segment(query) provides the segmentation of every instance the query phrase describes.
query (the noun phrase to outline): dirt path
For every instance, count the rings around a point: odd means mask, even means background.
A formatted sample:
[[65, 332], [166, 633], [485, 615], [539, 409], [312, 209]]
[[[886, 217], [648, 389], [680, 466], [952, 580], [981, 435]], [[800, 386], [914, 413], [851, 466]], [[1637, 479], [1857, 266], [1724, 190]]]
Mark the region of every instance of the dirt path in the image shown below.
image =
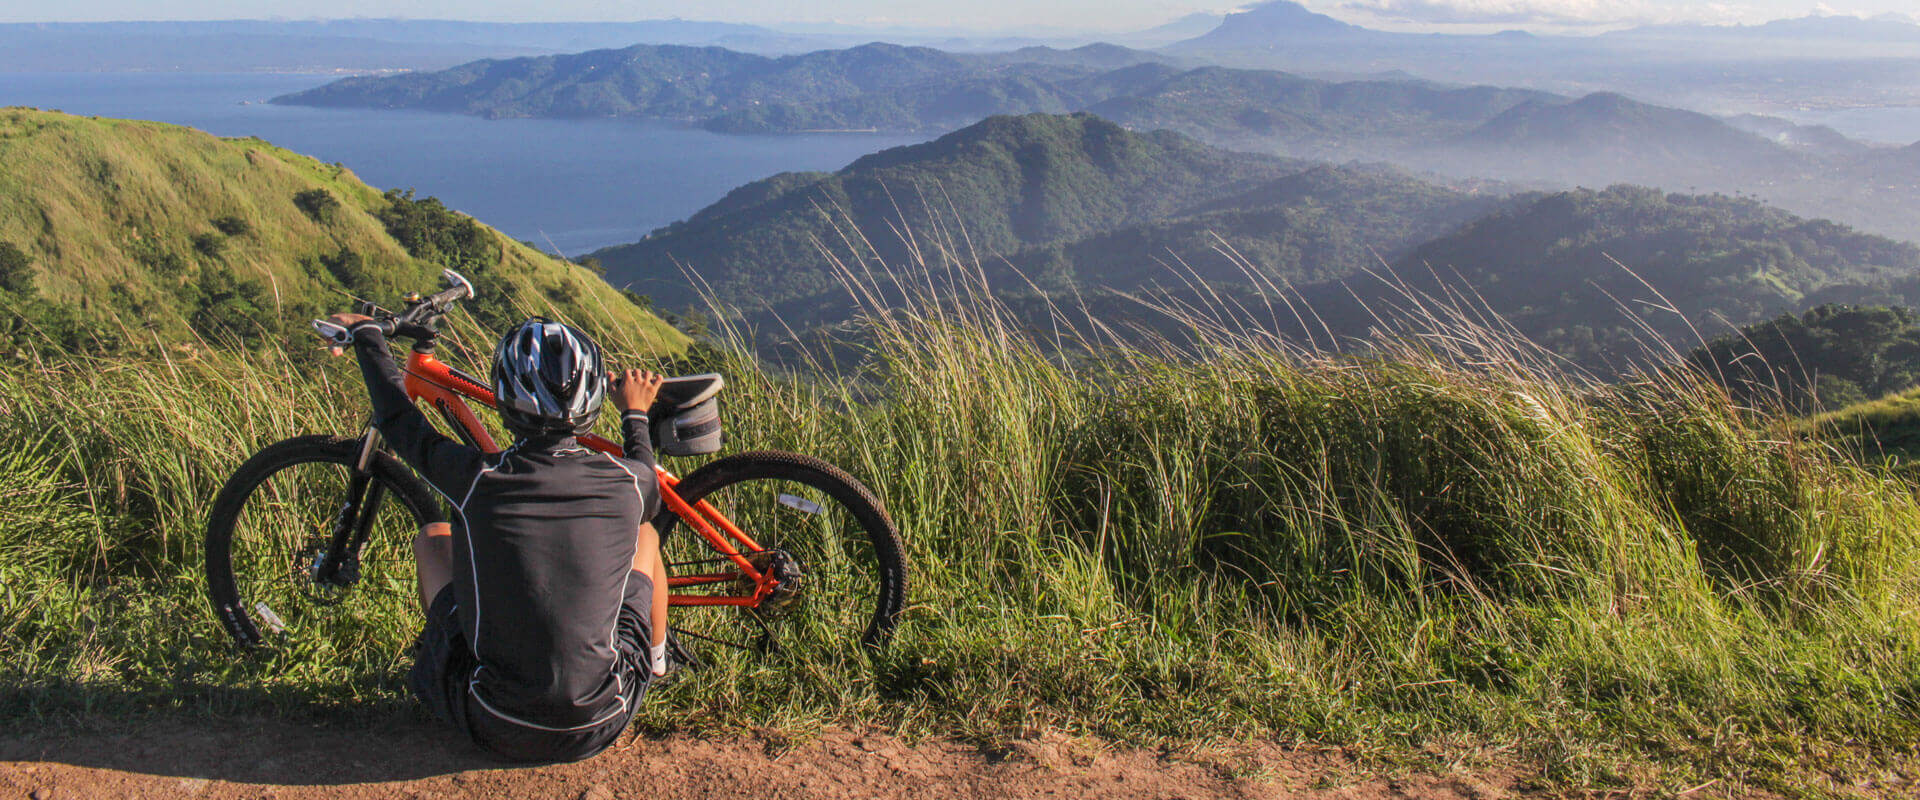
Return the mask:
[[82, 798], [558, 798], [580, 800], [695, 798], [1045, 798], [1098, 797], [1102, 800], [1300, 797], [1353, 799], [1490, 800], [1529, 794], [1527, 783], [1513, 775], [1434, 776], [1388, 779], [1358, 774], [1336, 756], [1258, 746], [1230, 754], [1177, 757], [1060, 738], [1022, 742], [1000, 755], [948, 740], [909, 745], [891, 736], [835, 731], [787, 748], [756, 737], [635, 739], [584, 763], [526, 768], [504, 767], [425, 724], [378, 733], [266, 720], [203, 723], [164, 723], [75, 734], [46, 734], [0, 739], [0, 799], [75, 800]]

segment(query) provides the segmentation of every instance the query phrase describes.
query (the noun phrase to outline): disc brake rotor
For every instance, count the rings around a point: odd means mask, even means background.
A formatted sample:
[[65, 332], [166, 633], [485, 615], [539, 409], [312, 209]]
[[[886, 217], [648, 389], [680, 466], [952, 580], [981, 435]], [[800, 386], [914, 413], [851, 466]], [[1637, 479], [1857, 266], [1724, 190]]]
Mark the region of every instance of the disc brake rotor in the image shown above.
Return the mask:
[[290, 567], [290, 580], [310, 601], [320, 605], [333, 605], [341, 602], [351, 595], [353, 586], [359, 581], [359, 560], [349, 553], [344, 562], [332, 570], [330, 576], [322, 577], [329, 570], [326, 561], [329, 540], [323, 536], [316, 538], [296, 554]]

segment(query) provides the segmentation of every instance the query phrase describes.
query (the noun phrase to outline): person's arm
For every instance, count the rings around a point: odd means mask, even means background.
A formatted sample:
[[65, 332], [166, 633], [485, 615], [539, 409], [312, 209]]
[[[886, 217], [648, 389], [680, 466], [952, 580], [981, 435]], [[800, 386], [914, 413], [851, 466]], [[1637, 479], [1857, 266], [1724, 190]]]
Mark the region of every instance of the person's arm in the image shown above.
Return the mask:
[[[659, 374], [636, 369], [616, 371], [612, 377], [613, 397], [616, 407], [621, 410], [625, 457], [652, 469], [655, 464], [651, 443], [650, 422], [646, 413], [653, 403], [664, 378]], [[651, 673], [658, 678], [667, 672], [666, 646], [669, 582], [659, 550], [657, 531], [644, 521], [639, 527], [636, 551], [631, 567], [648, 576], [652, 586], [649, 614], [649, 663]], [[658, 503], [656, 491], [654, 503]]]
[[452, 498], [461, 496], [482, 467], [482, 458], [479, 452], [440, 433], [410, 399], [405, 390], [402, 376], [379, 326], [364, 316], [341, 314], [331, 318], [353, 332], [356, 357], [371, 401], [373, 424], [396, 453], [445, 495]]
[[650, 422], [647, 412], [656, 397], [664, 377], [656, 373], [635, 369], [617, 371], [613, 376], [613, 400], [622, 414], [623, 451], [626, 458], [651, 467], [655, 464], [651, 441]]

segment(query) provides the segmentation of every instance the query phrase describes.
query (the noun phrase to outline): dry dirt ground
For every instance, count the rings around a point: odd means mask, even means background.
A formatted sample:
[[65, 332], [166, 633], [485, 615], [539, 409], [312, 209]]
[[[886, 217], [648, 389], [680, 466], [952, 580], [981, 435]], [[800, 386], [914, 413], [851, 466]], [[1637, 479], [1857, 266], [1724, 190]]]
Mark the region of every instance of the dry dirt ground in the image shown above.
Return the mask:
[[269, 720], [228, 720], [202, 723], [99, 724], [80, 732], [41, 732], [0, 738], [0, 800], [75, 800], [79, 798], [560, 798], [564, 800], [707, 798], [1098, 798], [1102, 800], [1300, 797], [1363, 800], [1479, 800], [1539, 795], [1540, 790], [1517, 772], [1385, 777], [1354, 769], [1336, 754], [1305, 752], [1264, 745], [1173, 755], [1055, 737], [1017, 743], [1000, 753], [952, 741], [910, 743], [885, 735], [834, 730], [790, 745], [769, 737], [626, 739], [614, 749], [584, 763], [530, 767], [503, 766], [424, 723], [374, 732]]

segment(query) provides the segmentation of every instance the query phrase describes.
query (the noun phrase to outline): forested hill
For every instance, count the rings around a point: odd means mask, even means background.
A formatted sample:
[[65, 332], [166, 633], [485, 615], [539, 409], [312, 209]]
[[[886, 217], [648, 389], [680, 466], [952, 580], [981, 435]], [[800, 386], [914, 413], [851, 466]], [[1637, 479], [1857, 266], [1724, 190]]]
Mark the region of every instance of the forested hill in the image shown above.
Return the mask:
[[[1387, 223], [1408, 214], [1393, 198], [1408, 186], [1379, 186], [1380, 194], [1355, 193], [1365, 203], [1316, 217], [1289, 210], [1293, 224], [1283, 236], [1251, 235], [1209, 215], [1158, 227], [1161, 231], [1191, 226], [1207, 235], [1127, 238], [1128, 230], [1066, 245], [1066, 253], [1102, 243], [1085, 262], [1128, 264], [1120, 253], [1158, 247], [1160, 264], [1177, 263], [1206, 279], [1204, 291], [1173, 281], [1084, 283], [1066, 305], [1091, 304], [1097, 315], [1178, 333], [1183, 323], [1166, 320], [1117, 293], [1152, 296], [1319, 346], [1340, 346], [1378, 331], [1430, 332], [1463, 322], [1516, 335], [1545, 348], [1557, 366], [1575, 366], [1606, 378], [1669, 363], [1731, 328], [1831, 302], [1913, 302], [1920, 297], [1920, 247], [1865, 233], [1828, 221], [1802, 218], [1753, 200], [1719, 195], [1685, 195], [1632, 186], [1482, 199], [1478, 217], [1397, 251], [1375, 245], [1388, 264], [1344, 261], [1337, 250], [1300, 244], [1358, 235], [1389, 243], [1396, 231]], [[1835, 392], [1843, 400], [1895, 386], [1905, 381], [1898, 340], [1874, 341], [1855, 364], [1839, 356], [1810, 374], [1844, 377], [1858, 389]], [[1851, 336], [1872, 326], [1845, 316]], [[1737, 352], [1720, 352], [1722, 364], [1735, 360]], [[1779, 367], [1777, 349], [1765, 353]], [[1400, 201], [1425, 204], [1415, 195]]]
[[1445, 86], [1412, 80], [1326, 81], [1273, 71], [1202, 67], [1190, 69], [1157, 54], [1099, 43], [1070, 50], [1034, 47], [1004, 53], [968, 54], [878, 43], [776, 58], [713, 48], [647, 45], [566, 55], [479, 61], [442, 71], [347, 79], [274, 100], [286, 104], [435, 110], [493, 117], [628, 117], [696, 121], [711, 129], [732, 132], [780, 132], [846, 129], [953, 130], [992, 115], [1088, 111], [1136, 128], [1169, 128], [1209, 141], [1312, 155], [1375, 153], [1460, 135], [1523, 103], [1564, 103], [1568, 98], [1532, 90]]
[[[1070, 51], [1039, 47], [998, 54], [957, 54], [930, 48], [876, 43], [851, 48], [772, 58], [719, 48], [647, 45], [566, 55], [478, 61], [443, 71], [392, 76], [351, 78], [273, 100], [285, 104], [437, 110], [497, 117], [629, 117], [705, 121], [722, 129], [799, 129], [810, 126], [916, 128], [970, 122], [1014, 104], [1046, 106], [1065, 102], [1070, 91], [1051, 85], [1129, 65], [1166, 62], [1165, 56], [1108, 45], [1091, 45]], [[1064, 107], [1023, 107], [1012, 110], [1069, 110]]]
[[[1048, 289], [1115, 284], [1127, 288], [1174, 278], [1163, 262], [1171, 250], [1206, 253], [1217, 233], [1274, 262], [1262, 266], [1280, 276], [1347, 274], [1374, 259], [1370, 247], [1392, 251], [1440, 233], [1487, 207], [1492, 201], [1429, 185], [1397, 172], [1331, 168], [1213, 148], [1169, 132], [1137, 133], [1085, 114], [996, 117], [923, 145], [896, 148], [865, 157], [837, 173], [786, 174], [742, 187], [708, 209], [632, 244], [599, 251], [609, 281], [653, 296], [673, 308], [695, 301], [683, 265], [710, 284], [721, 300], [751, 314], [768, 305], [796, 322], [831, 321], [844, 296], [823, 246], [853, 268], [906, 267], [917, 257], [938, 265], [941, 246], [953, 247], [964, 262], [977, 254], [991, 269], [1009, 258]], [[1004, 275], [1009, 287], [1024, 287], [1023, 279]]]
[[1878, 294], [1920, 297], [1920, 247], [1726, 195], [1685, 195], [1632, 186], [1511, 196], [1499, 185], [1445, 183], [1384, 167], [1320, 165], [1215, 149], [1166, 131], [1142, 135], [1085, 114], [997, 117], [929, 143], [871, 154], [838, 173], [786, 174], [742, 187], [709, 208], [642, 241], [598, 252], [610, 281], [656, 298], [669, 309], [698, 303], [693, 281], [704, 281], [722, 304], [768, 323], [774, 316], [797, 328], [845, 320], [852, 310], [837, 268], [865, 277], [980, 260], [991, 288], [1002, 295], [1092, 299], [1101, 314], [1136, 314], [1120, 294], [1182, 294], [1195, 278], [1241, 308], [1271, 308], [1276, 287], [1294, 287], [1335, 338], [1363, 335], [1410, 292], [1458, 296], [1574, 362], [1606, 374], [1645, 361], [1645, 346], [1687, 352], [1717, 331], [1830, 301], [1858, 302]]
[[1725, 383], [1738, 401], [1750, 406], [1771, 406], [1777, 402], [1798, 413], [1837, 408], [1920, 387], [1920, 312], [1903, 307], [1825, 304], [1799, 314], [1787, 314], [1743, 327], [1692, 351], [1687, 359], [1701, 371]]
[[0, 305], [1, 349], [106, 349], [193, 340], [267, 344], [303, 336], [307, 320], [348, 307], [356, 296], [391, 303], [405, 291], [436, 289], [442, 267], [454, 267], [474, 279], [480, 295], [465, 306], [487, 323], [499, 324], [538, 311], [600, 328], [620, 327], [661, 348], [679, 348], [685, 338], [586, 270], [534, 250], [430, 199], [374, 190], [347, 171], [254, 139], [223, 139], [179, 126], [0, 108]]
[[[1621, 185], [1602, 191], [1583, 190], [1534, 196], [1415, 249], [1395, 264], [1394, 272], [1415, 292], [1453, 292], [1469, 305], [1488, 307], [1521, 333], [1578, 362], [1603, 371], [1622, 368], [1644, 353], [1640, 344], [1684, 352], [1735, 324], [1743, 324], [1815, 305], [1824, 297], [1871, 295], [1920, 275], [1920, 247], [1868, 234], [1828, 221], [1802, 218], [1749, 199], [1671, 194]], [[1345, 307], [1351, 292], [1377, 310], [1400, 301], [1401, 289], [1364, 281], [1333, 291], [1319, 290], [1323, 315], [1360, 330], [1372, 315]]]

